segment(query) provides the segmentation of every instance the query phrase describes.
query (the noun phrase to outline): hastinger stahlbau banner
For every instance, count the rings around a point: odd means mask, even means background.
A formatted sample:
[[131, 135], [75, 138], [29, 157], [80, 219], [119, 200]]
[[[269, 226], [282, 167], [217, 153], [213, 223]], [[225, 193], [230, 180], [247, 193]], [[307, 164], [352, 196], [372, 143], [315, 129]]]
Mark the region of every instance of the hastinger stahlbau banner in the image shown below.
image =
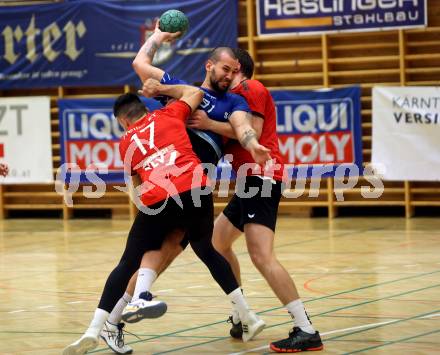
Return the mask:
[[385, 180], [434, 181], [440, 181], [440, 87], [374, 87], [373, 92], [373, 115], [372, 138], [372, 165], [382, 175]]
[[139, 85], [140, 82], [133, 70], [131, 64], [140, 47], [154, 30], [156, 20], [162, 13], [171, 8], [177, 8], [185, 13], [189, 19], [189, 30], [184, 36], [173, 44], [165, 43], [157, 51], [154, 64], [188, 82], [202, 81], [204, 76], [204, 66], [208, 53], [217, 46], [237, 46], [237, 3], [233, 0], [216, 0], [204, 1], [182, 0], [177, 3], [173, 0], [166, 0], [150, 2], [124, 1], [98, 1], [84, 0], [79, 1], [28, 6], [2, 7], [0, 13], [0, 89], [65, 86], [82, 86]]
[[346, 176], [357, 176], [362, 173], [362, 151], [360, 103], [360, 87], [348, 87], [347, 88], [310, 91], [270, 91], [276, 104], [277, 116], [277, 128], [280, 151], [291, 170], [291, 174], [295, 177]]
[[420, 27], [427, 26], [427, 0], [257, 0], [257, 26], [259, 35], [278, 35], [301, 34], [347, 31], [369, 31], [401, 28]]

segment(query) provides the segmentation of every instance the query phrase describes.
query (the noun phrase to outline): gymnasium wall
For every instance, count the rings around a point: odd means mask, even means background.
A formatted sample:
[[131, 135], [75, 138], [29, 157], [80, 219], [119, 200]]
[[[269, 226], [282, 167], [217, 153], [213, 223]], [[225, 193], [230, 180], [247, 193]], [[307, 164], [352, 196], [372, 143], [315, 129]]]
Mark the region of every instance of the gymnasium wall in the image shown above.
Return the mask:
[[[311, 89], [359, 84], [362, 89], [362, 112], [363, 154], [364, 164], [371, 160], [371, 91], [373, 86], [440, 86], [440, 1], [429, 0], [429, 26], [425, 29], [397, 30], [392, 31], [295, 36], [278, 38], [261, 38], [256, 35], [255, 20], [255, 6], [253, 0], [240, 0], [239, 5], [239, 45], [249, 50], [256, 62], [256, 78], [272, 90], [281, 89]], [[440, 183], [426, 182], [384, 182], [385, 190], [380, 198], [367, 200], [361, 196], [361, 186], [371, 186], [367, 180], [361, 179], [355, 187], [343, 192], [345, 201], [336, 201], [333, 177], [318, 182], [307, 180], [305, 192], [295, 199], [283, 198], [279, 212], [299, 212], [308, 216], [314, 207], [327, 211], [330, 218], [337, 216], [341, 207], [353, 207], [392, 208], [398, 206], [406, 217], [412, 217], [419, 207], [440, 207]], [[52, 210], [67, 219], [72, 217], [78, 209], [92, 216], [100, 211], [112, 211], [113, 215], [130, 213], [131, 217], [137, 211], [126, 195], [108, 186], [104, 197], [97, 199], [85, 199], [81, 190], [73, 194], [73, 208], [65, 206], [62, 196], [56, 193], [54, 184], [39, 185], [0, 185], [0, 218], [6, 217], [14, 211], [41, 211]], [[54, 175], [60, 163], [60, 152], [57, 98], [93, 98], [114, 97], [131, 89], [127, 86], [121, 87], [95, 87], [0, 91], [1, 97], [39, 95], [51, 95], [51, 127]], [[228, 199], [217, 197], [216, 209], [220, 210]]]

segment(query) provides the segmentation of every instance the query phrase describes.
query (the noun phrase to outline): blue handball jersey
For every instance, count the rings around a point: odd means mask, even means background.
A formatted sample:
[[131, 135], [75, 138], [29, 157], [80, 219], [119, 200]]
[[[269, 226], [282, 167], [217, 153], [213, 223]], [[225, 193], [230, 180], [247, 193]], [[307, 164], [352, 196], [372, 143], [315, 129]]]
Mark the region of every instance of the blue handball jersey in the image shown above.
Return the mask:
[[[245, 99], [239, 95], [227, 92], [225, 93], [220, 93], [201, 87], [204, 92], [203, 100], [198, 108], [205, 111], [207, 113], [208, 117], [214, 120], [222, 122], [227, 122], [231, 114], [236, 111], [242, 111], [249, 112], [250, 110], [248, 105]], [[223, 154], [223, 139], [220, 135], [210, 131], [205, 131], [193, 129], [189, 129], [191, 130], [200, 137], [209, 143], [216, 151], [220, 160]], [[188, 85], [188, 83], [182, 80], [172, 77], [169, 73], [165, 73], [160, 83], [170, 85], [183, 84]]]

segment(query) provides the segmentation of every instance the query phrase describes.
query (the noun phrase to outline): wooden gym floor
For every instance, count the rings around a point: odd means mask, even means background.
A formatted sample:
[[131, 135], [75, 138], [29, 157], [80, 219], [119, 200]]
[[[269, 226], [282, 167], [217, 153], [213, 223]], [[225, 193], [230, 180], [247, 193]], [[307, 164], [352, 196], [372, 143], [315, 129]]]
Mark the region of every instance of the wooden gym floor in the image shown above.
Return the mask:
[[[325, 342], [324, 354], [350, 354], [355, 353], [382, 354], [440, 354], [440, 219], [367, 218], [313, 219], [297, 219], [281, 217], [277, 228], [276, 251], [280, 260], [292, 274], [315, 325], [320, 331]], [[3, 220], [0, 224], [0, 354], [60, 354], [64, 346], [77, 339], [86, 328], [98, 301], [106, 277], [117, 262], [122, 251], [130, 222], [118, 220]], [[228, 337], [228, 325], [225, 321], [229, 313], [229, 303], [219, 288], [211, 279], [206, 268], [198, 261], [190, 250], [185, 251], [156, 283], [152, 291], [169, 304], [169, 311], [161, 318], [126, 326], [127, 330], [139, 336], [126, 335], [126, 340], [135, 350], [135, 354], [266, 354], [269, 341], [285, 337], [291, 325], [289, 317], [251, 263], [245, 251], [245, 245], [241, 239], [236, 246], [241, 261], [245, 293], [252, 306], [267, 323], [267, 329], [251, 342], [244, 344]], [[102, 341], [94, 353], [111, 354]]]

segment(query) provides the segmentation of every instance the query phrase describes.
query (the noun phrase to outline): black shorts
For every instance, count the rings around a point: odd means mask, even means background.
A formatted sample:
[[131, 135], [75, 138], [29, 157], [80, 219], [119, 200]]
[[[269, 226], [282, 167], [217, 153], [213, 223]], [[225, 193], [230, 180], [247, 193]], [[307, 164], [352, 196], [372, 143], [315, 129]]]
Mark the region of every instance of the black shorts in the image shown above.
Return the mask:
[[[212, 193], [205, 195], [201, 194], [199, 189], [194, 189], [178, 195], [182, 203], [182, 208], [173, 198], [169, 198], [164, 208], [157, 215], [147, 214], [140, 211], [137, 215], [130, 231], [128, 241], [138, 240], [142, 246], [143, 251], [154, 250], [160, 249], [165, 238], [173, 231], [179, 229], [183, 231], [190, 240], [199, 240], [203, 238], [212, 238], [213, 224], [213, 202]], [[164, 201], [148, 207], [151, 209], [158, 209], [163, 205]], [[193, 203], [193, 196], [198, 198], [200, 203]]]
[[[243, 180], [237, 180], [236, 187], [236, 192], [224, 210], [223, 213], [236, 228], [243, 232], [245, 224], [252, 223], [263, 225], [269, 228], [275, 232], [279, 202], [280, 202], [282, 191], [281, 182], [267, 179], [264, 180], [257, 176], [248, 176]], [[258, 188], [258, 193], [251, 197], [247, 197], [243, 196], [242, 192], [249, 193]]]
[[[187, 128], [187, 132], [191, 142], [193, 151], [198, 157], [203, 164], [212, 164], [215, 168], [220, 158], [211, 144], [196, 134], [191, 130]], [[191, 238], [188, 234], [188, 232], [186, 232], [184, 237], [180, 243], [180, 246], [184, 249], [187, 247]], [[216, 178], [216, 170], [210, 172], [208, 169], [204, 169], [204, 172], [209, 178], [214, 179]], [[210, 207], [213, 208], [213, 206]]]

